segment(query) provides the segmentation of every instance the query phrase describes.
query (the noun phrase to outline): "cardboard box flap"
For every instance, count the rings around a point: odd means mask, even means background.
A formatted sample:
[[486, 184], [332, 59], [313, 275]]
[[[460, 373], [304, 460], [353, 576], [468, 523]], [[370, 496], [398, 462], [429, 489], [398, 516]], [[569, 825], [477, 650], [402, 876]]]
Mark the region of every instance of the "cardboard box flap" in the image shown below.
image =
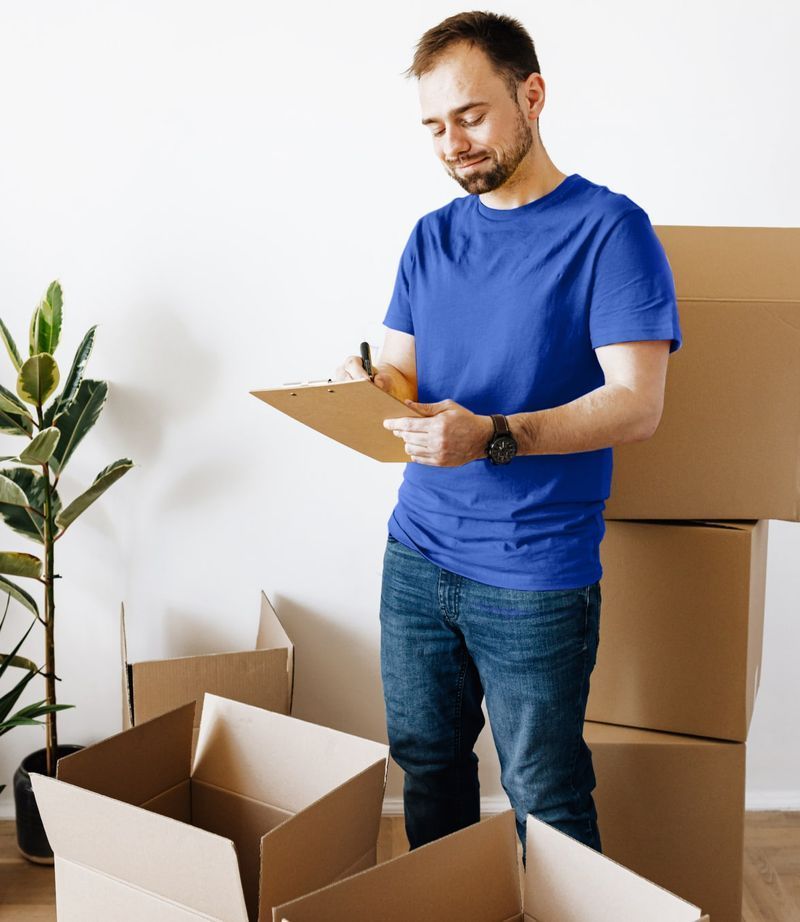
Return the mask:
[[72, 861], [214, 919], [224, 919], [228, 922], [248, 922], [235, 850], [230, 840], [177, 821], [43, 775], [31, 773], [32, 786], [48, 838], [57, 860]]
[[206, 693], [192, 772], [192, 776], [198, 780], [296, 813], [348, 779], [377, 762], [388, 762], [388, 746], [343, 732], [236, 701]]
[[57, 778], [66, 782], [131, 804], [140, 805], [188, 779], [190, 775], [192, 731], [195, 707], [192, 703], [125, 731], [59, 760], [57, 767]]
[[[292, 821], [278, 825], [262, 836], [260, 859], [260, 905], [270, 907], [287, 902], [375, 864], [385, 783], [384, 765], [377, 763], [338, 787], [292, 817]], [[319, 829], [335, 830], [335, 847], [331, 847], [331, 838], [319, 836]], [[298, 854], [303, 856], [303, 861], [297, 861]]]
[[[276, 907], [273, 918], [290, 922], [413, 922], [457, 919], [461, 922], [499, 922], [518, 918], [521, 911], [516, 829], [513, 811], [509, 810], [451, 834], [300, 898]], [[539, 922], [556, 922], [543, 919]]]
[[797, 255], [800, 251], [800, 228], [681, 226], [655, 225], [654, 229], [664, 248], [674, 276], [677, 298], [688, 300], [714, 299], [744, 301], [800, 301], [800, 274], [796, 271]]
[[209, 692], [271, 710], [289, 713], [289, 687], [287, 679], [287, 660], [289, 652], [285, 647], [279, 649], [206, 654], [169, 659], [138, 662], [131, 666], [135, 723], [140, 722], [191, 701], [199, 701], [195, 719], [195, 728], [200, 725], [203, 693]]
[[701, 910], [548, 824], [528, 815], [526, 831], [527, 845], [524, 901], [525, 913], [540, 922], [618, 922], [625, 920], [648, 922], [699, 922]]
[[272, 605], [262, 589], [261, 596], [261, 605], [258, 632], [256, 642], [256, 649], [265, 649], [285, 647], [288, 651], [287, 662], [287, 667], [289, 686], [289, 714], [291, 712], [294, 684], [294, 645], [289, 637]]

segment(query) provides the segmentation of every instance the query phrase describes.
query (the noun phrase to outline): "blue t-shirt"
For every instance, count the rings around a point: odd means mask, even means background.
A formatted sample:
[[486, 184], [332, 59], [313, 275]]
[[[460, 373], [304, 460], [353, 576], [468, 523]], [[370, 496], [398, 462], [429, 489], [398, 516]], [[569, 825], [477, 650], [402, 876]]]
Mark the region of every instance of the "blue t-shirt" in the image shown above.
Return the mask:
[[[594, 348], [615, 342], [668, 339], [673, 353], [682, 343], [672, 272], [664, 251], [646, 212], [629, 198], [572, 173], [547, 195], [511, 210], [487, 207], [475, 193], [460, 197], [418, 219], [403, 251], [384, 325], [415, 335], [418, 400], [427, 404], [450, 398], [478, 415], [513, 414], [560, 406], [605, 384]], [[565, 589], [585, 586], [602, 578], [599, 547], [606, 529], [602, 513], [610, 492], [613, 448], [582, 452], [517, 456], [507, 465], [493, 465], [486, 457], [453, 468], [408, 462], [388, 526], [391, 535], [438, 566], [486, 584], [515, 589]]]

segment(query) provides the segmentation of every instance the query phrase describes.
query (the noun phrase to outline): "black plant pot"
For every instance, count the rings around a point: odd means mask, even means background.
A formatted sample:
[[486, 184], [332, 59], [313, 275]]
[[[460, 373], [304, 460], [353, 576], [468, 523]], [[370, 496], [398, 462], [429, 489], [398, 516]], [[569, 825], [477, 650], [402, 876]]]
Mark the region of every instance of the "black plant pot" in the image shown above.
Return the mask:
[[[25, 757], [15, 773], [13, 780], [16, 815], [17, 842], [19, 851], [26, 859], [39, 864], [53, 864], [53, 854], [44, 829], [31, 785], [30, 772], [46, 774], [46, 749], [42, 748]], [[56, 753], [56, 760], [78, 751], [84, 747], [77, 745], [58, 745]]]

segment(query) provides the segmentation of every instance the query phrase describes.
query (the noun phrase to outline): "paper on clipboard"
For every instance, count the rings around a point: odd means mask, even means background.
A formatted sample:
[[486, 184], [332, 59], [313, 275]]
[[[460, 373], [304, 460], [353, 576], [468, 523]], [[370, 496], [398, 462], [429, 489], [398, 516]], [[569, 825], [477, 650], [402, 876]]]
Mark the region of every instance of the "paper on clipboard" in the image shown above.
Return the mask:
[[336, 441], [377, 460], [387, 462], [408, 462], [410, 458], [405, 450], [405, 441], [383, 426], [383, 419], [424, 416], [377, 386], [368, 378], [335, 382], [317, 381], [288, 384], [266, 389], [249, 391], [255, 396], [289, 416]]

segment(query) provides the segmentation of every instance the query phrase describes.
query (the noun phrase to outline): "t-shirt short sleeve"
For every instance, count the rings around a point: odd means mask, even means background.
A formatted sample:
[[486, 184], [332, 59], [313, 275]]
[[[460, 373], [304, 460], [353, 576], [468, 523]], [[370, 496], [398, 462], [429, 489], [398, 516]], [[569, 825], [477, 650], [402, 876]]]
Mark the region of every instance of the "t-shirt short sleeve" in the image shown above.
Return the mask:
[[393, 291], [387, 311], [383, 321], [384, 326], [414, 335], [414, 329], [411, 305], [411, 279], [415, 258], [416, 225], [405, 246], [399, 262]]
[[639, 207], [619, 217], [598, 249], [590, 301], [589, 323], [592, 348], [619, 342], [670, 339], [670, 353], [679, 350], [682, 341], [673, 275], [662, 245], [645, 211]]

